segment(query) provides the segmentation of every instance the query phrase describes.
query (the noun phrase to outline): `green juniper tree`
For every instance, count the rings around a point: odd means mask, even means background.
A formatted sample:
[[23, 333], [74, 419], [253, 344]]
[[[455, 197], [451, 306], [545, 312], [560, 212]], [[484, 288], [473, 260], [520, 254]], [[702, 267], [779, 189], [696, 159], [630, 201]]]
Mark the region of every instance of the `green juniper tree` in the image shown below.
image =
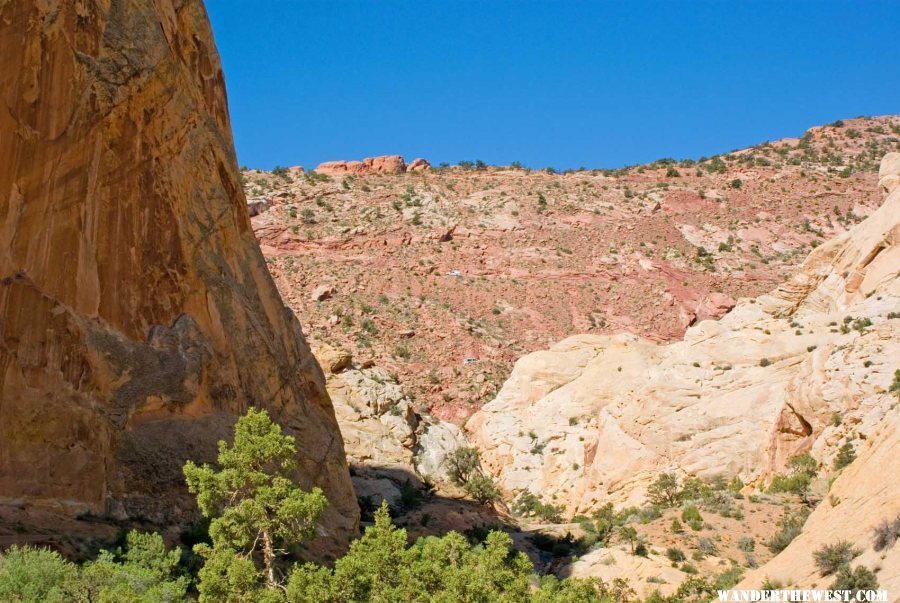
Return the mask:
[[127, 536], [126, 550], [102, 551], [97, 559], [80, 566], [65, 560], [57, 552], [40, 548], [14, 546], [0, 554], [0, 601], [17, 601], [25, 603], [110, 603], [124, 601], [131, 603], [178, 603], [187, 601], [188, 577], [181, 575], [178, 566], [181, 551], [175, 550], [167, 552], [162, 537], [157, 534], [146, 534], [132, 531]]
[[[183, 467], [189, 490], [196, 495], [201, 512], [211, 520], [209, 529], [212, 545], [200, 544], [194, 549], [207, 561], [200, 572], [200, 601], [219, 601], [266, 600], [266, 592], [255, 592], [261, 580], [265, 583], [264, 590], [275, 591], [282, 588], [276, 573], [276, 557], [287, 547], [315, 537], [318, 519], [328, 502], [321, 490], [304, 491], [289, 477], [296, 466], [296, 446], [294, 438], [284, 434], [264, 410], [250, 409], [236, 424], [233, 445], [219, 441], [218, 469], [206, 465], [198, 466], [190, 461]], [[262, 577], [257, 567], [259, 557], [262, 562]], [[246, 593], [235, 598], [235, 591]]]

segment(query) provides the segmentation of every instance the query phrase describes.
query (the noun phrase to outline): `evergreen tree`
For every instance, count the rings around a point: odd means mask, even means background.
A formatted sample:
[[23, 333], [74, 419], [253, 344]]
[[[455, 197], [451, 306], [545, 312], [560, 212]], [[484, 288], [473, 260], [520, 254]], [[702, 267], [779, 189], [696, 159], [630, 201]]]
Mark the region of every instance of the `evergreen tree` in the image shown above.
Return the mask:
[[[264, 410], [250, 409], [236, 424], [233, 446], [219, 441], [218, 470], [208, 465], [198, 466], [189, 461], [184, 468], [189, 490], [196, 494], [201, 513], [211, 519], [209, 530], [213, 545], [199, 544], [194, 549], [207, 561], [200, 573], [200, 601], [259, 601], [274, 597], [280, 586], [275, 559], [287, 547], [315, 537], [318, 520], [327, 503], [321, 489], [305, 492], [290, 477], [295, 468], [296, 445], [293, 437], [284, 434]], [[257, 592], [260, 581], [269, 593]], [[256, 566], [261, 559], [262, 573]]]

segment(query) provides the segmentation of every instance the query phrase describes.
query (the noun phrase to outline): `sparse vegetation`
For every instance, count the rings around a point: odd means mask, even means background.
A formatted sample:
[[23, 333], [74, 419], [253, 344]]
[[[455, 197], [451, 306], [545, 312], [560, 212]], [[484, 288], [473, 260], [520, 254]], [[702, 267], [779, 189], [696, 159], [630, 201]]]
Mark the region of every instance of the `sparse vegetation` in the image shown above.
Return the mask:
[[500, 493], [492, 477], [482, 472], [480, 465], [480, 454], [476, 447], [460, 447], [445, 457], [444, 465], [448, 478], [455, 484], [460, 487], [473, 499], [482, 504], [489, 504], [499, 499]]
[[874, 572], [863, 566], [858, 566], [852, 570], [849, 565], [845, 565], [838, 570], [835, 580], [830, 587], [833, 590], [858, 592], [860, 590], [876, 590], [879, 586], [877, 578]]
[[684, 553], [680, 548], [671, 547], [666, 550], [666, 557], [675, 564], [685, 561], [686, 557]]
[[809, 509], [803, 508], [798, 511], [791, 513], [786, 511], [778, 523], [778, 530], [769, 541], [767, 545], [771, 552], [777, 554], [784, 550], [800, 533], [809, 515]]
[[791, 459], [788, 465], [788, 473], [777, 475], [772, 481], [769, 487], [769, 492], [784, 492], [793, 493], [803, 497], [807, 495], [810, 484], [812, 480], [817, 474], [818, 468], [816, 461], [808, 454], [804, 454]]
[[900, 538], [900, 514], [897, 517], [883, 521], [874, 528], [874, 538], [873, 547], [875, 551], [880, 551], [891, 548]]
[[836, 572], [842, 567], [849, 564], [855, 557], [859, 555], [860, 551], [856, 549], [847, 541], [840, 541], [833, 544], [825, 545], [813, 553], [814, 560], [817, 568], [823, 576], [831, 575]]
[[528, 491], [521, 491], [511, 506], [513, 512], [523, 517], [535, 517], [546, 523], [558, 523], [562, 521], [563, 507], [543, 502], [541, 496], [532, 493]]
[[849, 465], [856, 459], [856, 454], [851, 442], [846, 442], [840, 449], [834, 460], [834, 470], [840, 470]]
[[676, 506], [680, 501], [682, 492], [677, 476], [669, 473], [662, 473], [657, 478], [647, 489], [647, 497], [651, 504], [659, 506], [664, 508]]

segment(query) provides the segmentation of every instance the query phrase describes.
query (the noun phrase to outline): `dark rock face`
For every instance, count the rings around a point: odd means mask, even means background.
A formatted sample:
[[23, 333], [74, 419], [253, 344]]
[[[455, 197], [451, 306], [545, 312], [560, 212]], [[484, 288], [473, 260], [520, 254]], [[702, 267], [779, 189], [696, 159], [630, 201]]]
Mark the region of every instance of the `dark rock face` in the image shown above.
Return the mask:
[[337, 547], [356, 529], [358, 514], [340, 436], [322, 374], [294, 317], [287, 312], [273, 284], [251, 229], [233, 150], [223, 76], [205, 10], [198, 0], [0, 0], [0, 320], [0, 500], [54, 507], [63, 511], [178, 523], [194, 513], [179, 470], [186, 459], [213, 459], [216, 443], [250, 404], [264, 408], [298, 440], [302, 482], [322, 487], [331, 503], [323, 525]]

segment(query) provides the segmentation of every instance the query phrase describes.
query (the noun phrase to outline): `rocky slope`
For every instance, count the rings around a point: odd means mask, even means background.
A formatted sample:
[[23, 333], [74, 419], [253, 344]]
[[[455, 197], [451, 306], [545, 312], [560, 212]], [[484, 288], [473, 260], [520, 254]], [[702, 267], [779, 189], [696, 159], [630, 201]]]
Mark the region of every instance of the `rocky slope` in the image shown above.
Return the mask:
[[250, 225], [232, 143], [222, 70], [202, 3], [169, 0], [77, 1], [0, 0], [0, 156], [0, 400], [0, 497], [6, 518], [26, 517], [38, 506], [68, 515], [90, 514], [103, 520], [140, 520], [156, 524], [176, 524], [193, 518], [193, 504], [184, 488], [181, 467], [186, 459], [210, 460], [238, 414], [252, 404], [265, 408], [299, 441], [301, 481], [323, 487], [330, 503], [324, 522], [331, 544], [339, 547], [356, 528], [358, 515], [341, 438], [320, 370], [292, 313], [284, 305], [269, 274]]
[[[829, 467], [840, 443], [848, 440], [863, 448], [897, 401], [889, 391], [900, 354], [900, 278], [900, 191], [894, 191], [866, 221], [814, 250], [795, 276], [769, 295], [743, 300], [724, 318], [690, 327], [681, 342], [661, 346], [628, 333], [614, 336], [579, 335], [521, 359], [498, 395], [465, 425], [507, 492], [524, 489], [554, 497], [572, 511], [592, 509], [600, 501], [641, 502], [647, 482], [658, 472], [672, 469], [708, 478], [718, 474], [740, 477], [745, 483], [763, 484], [793, 456], [808, 451], [820, 462]], [[896, 153], [885, 158], [885, 167], [897, 158]]]
[[[682, 341], [662, 346], [632, 335], [576, 336], [520, 360], [500, 393], [469, 420], [465, 427], [508, 496], [527, 489], [574, 512], [586, 513], [610, 499], [621, 505], [645, 502], [647, 484], [663, 470], [709, 478], [739, 476], [749, 492], [763, 487], [797, 455], [809, 452], [825, 477], [838, 477], [803, 529], [803, 534], [781, 554], [746, 578], [745, 585], [759, 585], [767, 577], [788, 585], [825, 587], [833, 581], [817, 574], [811, 553], [822, 545], [847, 539], [863, 552], [854, 562], [874, 570], [883, 589], [900, 590], [898, 547], [875, 551], [872, 533], [876, 525], [900, 516], [900, 485], [893, 479], [900, 450], [896, 370], [900, 367], [900, 156], [893, 152], [882, 160], [879, 187], [887, 199], [867, 220], [815, 249], [791, 279], [767, 295], [742, 300], [722, 320], [702, 322], [688, 329]], [[832, 471], [838, 449], [849, 442], [858, 457], [844, 472]], [[591, 573], [583, 564], [574, 573]]]
[[[881, 203], [876, 190], [878, 161], [888, 151], [900, 151], [900, 116], [855, 119], [809, 130], [803, 137], [768, 143], [699, 161], [662, 161], [620, 170], [583, 170], [561, 173], [465, 163], [418, 173], [324, 173], [282, 169], [271, 172], [243, 170], [243, 182], [254, 208], [265, 206], [251, 221], [278, 286], [288, 305], [305, 320], [311, 339], [349, 350], [360, 361], [371, 360], [399, 378], [419, 408], [460, 423], [495, 396], [516, 359], [575, 333], [608, 334], [629, 331], [654, 342], [678, 340], [690, 324], [724, 314], [738, 297], [754, 297], [772, 289], [789, 275], [815, 245], [846, 231]], [[328, 296], [313, 295], [323, 284], [332, 291]]]
[[[756, 588], [767, 580], [798, 587], [821, 588], [831, 582], [819, 573], [811, 552], [842, 540], [852, 543], [860, 554], [852, 562], [852, 566], [864, 566], [876, 572], [880, 586], [894, 596], [900, 591], [900, 545], [879, 546], [875, 540], [876, 527], [894, 522], [894, 532], [900, 534], [900, 484], [895, 476], [900, 475], [900, 372], [896, 372], [893, 387], [893, 396], [883, 420], [876, 423], [871, 410], [865, 415], [866, 420], [853, 427], [854, 433], [866, 439], [861, 443], [859, 457], [837, 477], [829, 491], [829, 496], [816, 509], [807, 521], [801, 534], [782, 553], [747, 577], [737, 588]], [[866, 292], [865, 285], [873, 286], [879, 278], [875, 260], [882, 257], [882, 282], [887, 284], [895, 302], [900, 295], [897, 276], [900, 269], [900, 154], [892, 154], [882, 162], [880, 188], [890, 196], [885, 203], [884, 225], [877, 229], [891, 228], [883, 243], [869, 251], [865, 258], [869, 265], [857, 266], [846, 283], [850, 289], [857, 283]], [[875, 349], [886, 354], [882, 358], [900, 371], [900, 354], [898, 350], [898, 329], [895, 325], [888, 342], [894, 345]], [[850, 402], [854, 405], [867, 405], [871, 400], [855, 398]]]

